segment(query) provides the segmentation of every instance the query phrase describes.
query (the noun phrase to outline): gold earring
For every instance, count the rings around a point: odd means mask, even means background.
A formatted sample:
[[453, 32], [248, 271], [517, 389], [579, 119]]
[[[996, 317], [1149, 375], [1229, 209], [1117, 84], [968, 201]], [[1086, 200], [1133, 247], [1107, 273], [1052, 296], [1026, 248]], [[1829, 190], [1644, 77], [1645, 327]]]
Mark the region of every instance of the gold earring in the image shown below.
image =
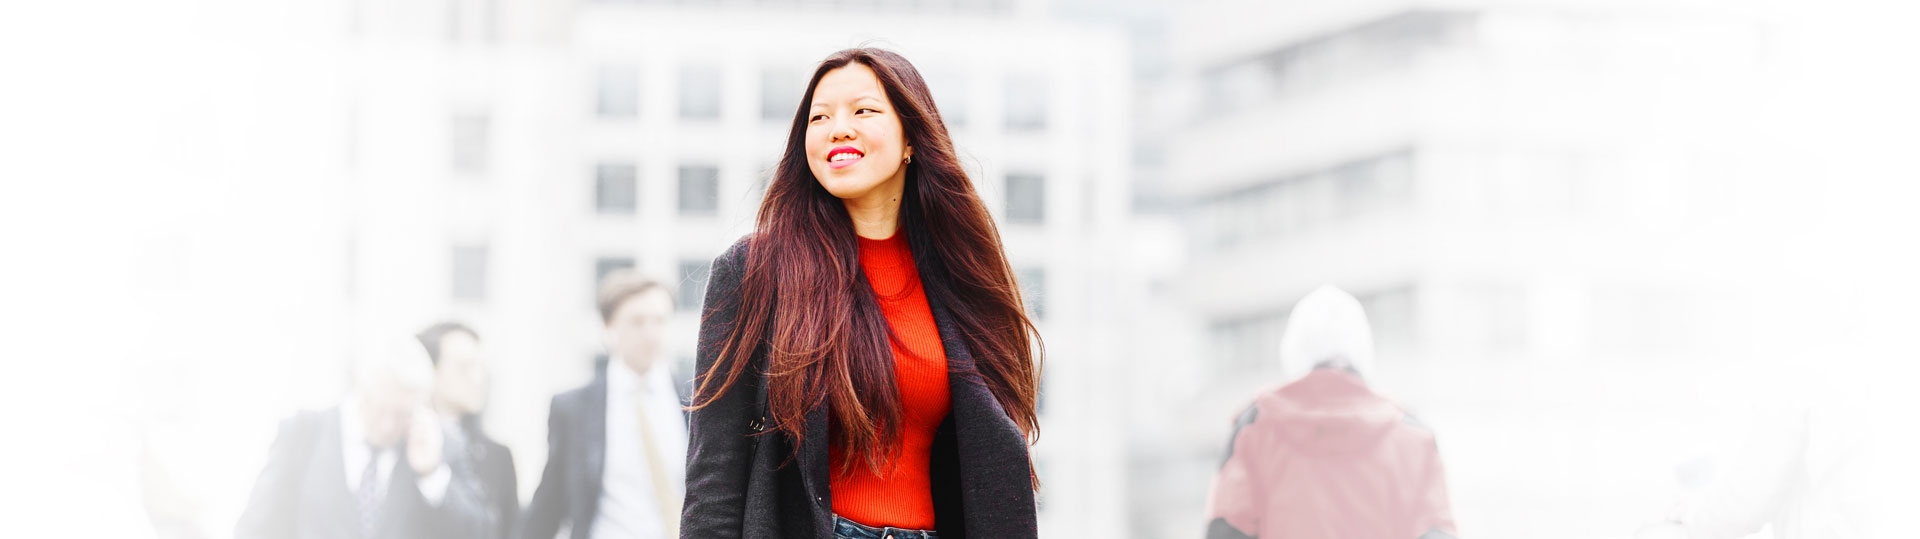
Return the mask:
[[911, 155], [909, 155], [905, 157], [905, 163], [910, 165], [911, 161]]

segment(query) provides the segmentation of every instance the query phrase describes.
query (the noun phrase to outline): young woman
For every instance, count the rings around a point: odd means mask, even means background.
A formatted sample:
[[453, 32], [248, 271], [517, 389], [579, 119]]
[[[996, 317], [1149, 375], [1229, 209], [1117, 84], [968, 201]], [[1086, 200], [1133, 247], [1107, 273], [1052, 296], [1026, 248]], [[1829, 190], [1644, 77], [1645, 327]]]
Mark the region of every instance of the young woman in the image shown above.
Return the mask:
[[836, 52], [817, 66], [790, 130], [789, 142], [757, 215], [756, 231], [714, 260], [700, 332], [682, 527], [682, 538], [1016, 539], [1036, 537], [1034, 477], [1027, 449], [1036, 434], [1036, 400], [1040, 361], [1038, 333], [1025, 312], [995, 226], [956, 157], [949, 136], [922, 78], [908, 60], [888, 51], [862, 48]]

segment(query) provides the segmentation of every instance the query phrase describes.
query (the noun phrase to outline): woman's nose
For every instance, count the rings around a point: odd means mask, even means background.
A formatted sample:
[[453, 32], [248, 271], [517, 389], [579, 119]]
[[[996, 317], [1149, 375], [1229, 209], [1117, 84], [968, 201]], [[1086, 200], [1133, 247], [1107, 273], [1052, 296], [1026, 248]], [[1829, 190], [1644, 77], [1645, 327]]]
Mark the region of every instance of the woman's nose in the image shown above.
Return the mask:
[[848, 123], [842, 120], [837, 119], [833, 119], [830, 127], [829, 136], [831, 142], [838, 142], [855, 138], [855, 134]]

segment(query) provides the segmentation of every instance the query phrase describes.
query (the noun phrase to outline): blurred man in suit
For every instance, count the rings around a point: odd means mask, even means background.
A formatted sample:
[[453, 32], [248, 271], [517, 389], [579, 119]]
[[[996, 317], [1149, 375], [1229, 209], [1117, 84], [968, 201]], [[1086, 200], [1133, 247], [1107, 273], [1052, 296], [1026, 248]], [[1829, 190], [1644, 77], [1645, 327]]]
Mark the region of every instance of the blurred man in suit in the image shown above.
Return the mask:
[[484, 510], [479, 539], [506, 539], [514, 528], [520, 509], [513, 458], [508, 448], [489, 437], [483, 428], [480, 414], [487, 406], [490, 378], [477, 332], [460, 322], [446, 321], [431, 326], [416, 335], [434, 365], [435, 378], [432, 402], [447, 438], [448, 467], [456, 471], [455, 478], [474, 481], [467, 487], [480, 493]]
[[240, 539], [398, 539], [475, 537], [481, 514], [478, 495], [454, 479], [455, 471], [445, 464], [442, 430], [425, 404], [432, 390], [433, 372], [425, 350], [411, 339], [389, 341], [355, 355], [354, 390], [338, 407], [322, 411], [303, 412], [283, 422], [234, 535]]
[[552, 539], [563, 524], [570, 526], [572, 539], [635, 539], [676, 538], [684, 487], [687, 436], [683, 388], [670, 373], [663, 354], [666, 326], [674, 309], [673, 297], [664, 284], [629, 271], [617, 271], [604, 278], [597, 301], [609, 359], [588, 385], [553, 397], [550, 408], [548, 460], [540, 483], [522, 521], [521, 539]]

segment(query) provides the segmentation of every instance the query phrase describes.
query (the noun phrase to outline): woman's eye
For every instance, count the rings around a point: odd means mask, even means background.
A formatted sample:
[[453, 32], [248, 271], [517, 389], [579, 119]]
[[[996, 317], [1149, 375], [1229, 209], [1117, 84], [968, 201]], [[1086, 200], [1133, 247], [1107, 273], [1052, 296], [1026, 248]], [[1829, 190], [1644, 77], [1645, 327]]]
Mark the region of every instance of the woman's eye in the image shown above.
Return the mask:
[[826, 118], [826, 115], [822, 114], [818, 114], [811, 117], [808, 121], [818, 121]]

